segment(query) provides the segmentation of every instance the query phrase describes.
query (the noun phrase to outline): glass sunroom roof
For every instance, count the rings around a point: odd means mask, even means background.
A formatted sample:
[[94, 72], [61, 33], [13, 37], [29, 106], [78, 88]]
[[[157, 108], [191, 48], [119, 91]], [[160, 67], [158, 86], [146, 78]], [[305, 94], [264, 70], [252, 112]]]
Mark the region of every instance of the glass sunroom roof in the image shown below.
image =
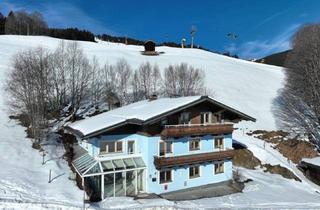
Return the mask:
[[94, 159], [93, 157], [86, 153], [72, 162], [73, 165], [76, 169], [80, 176], [90, 176], [90, 174], [95, 175], [93, 174], [102, 173], [111, 173], [120, 171], [125, 170], [133, 170], [136, 168], [142, 168], [146, 167], [145, 163], [141, 157], [134, 157], [122, 158], [110, 160], [99, 161]]
[[103, 161], [101, 162], [102, 168], [104, 172], [113, 171], [117, 171], [129, 169], [141, 168], [146, 167], [141, 157], [135, 157], [133, 158], [124, 158], [112, 160]]
[[97, 164], [97, 162], [92, 156], [87, 153], [83, 155], [76, 159], [72, 162], [73, 165], [80, 175], [84, 175], [88, 170], [89, 169], [93, 166]]

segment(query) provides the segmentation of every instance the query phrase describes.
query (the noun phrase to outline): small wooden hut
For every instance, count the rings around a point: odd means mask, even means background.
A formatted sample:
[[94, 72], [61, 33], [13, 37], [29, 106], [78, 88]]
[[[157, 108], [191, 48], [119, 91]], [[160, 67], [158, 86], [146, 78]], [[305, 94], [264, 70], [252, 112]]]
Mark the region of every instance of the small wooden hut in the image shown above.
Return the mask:
[[155, 50], [156, 45], [154, 41], [150, 40], [149, 40], [145, 42], [144, 45], [145, 50], [141, 53], [144, 55], [158, 55], [160, 54], [156, 51]]

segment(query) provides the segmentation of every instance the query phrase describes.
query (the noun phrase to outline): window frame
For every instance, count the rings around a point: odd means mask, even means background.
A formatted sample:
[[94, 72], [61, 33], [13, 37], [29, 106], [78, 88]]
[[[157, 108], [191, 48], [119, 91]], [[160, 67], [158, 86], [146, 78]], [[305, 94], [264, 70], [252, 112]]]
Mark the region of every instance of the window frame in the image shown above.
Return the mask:
[[[222, 136], [217, 136], [215, 137], [214, 138], [214, 143], [213, 141], [214, 145], [214, 149], [224, 150], [225, 147], [224, 143], [225, 145], [224, 141], [224, 137]], [[216, 142], [218, 142], [218, 140], [221, 140], [221, 147], [216, 147]]]
[[[189, 177], [188, 175], [189, 179], [193, 179], [200, 178], [201, 176], [201, 166], [199, 165], [190, 165], [189, 168], [188, 172], [189, 170]], [[196, 166], [198, 169], [198, 175], [195, 175], [196, 169], [195, 171]], [[192, 176], [190, 175], [191, 171], [195, 174]]]
[[[134, 140], [128, 140], [127, 143], [127, 154], [135, 154], [136, 152], [136, 141]], [[129, 143], [130, 143], [133, 142], [133, 152], [131, 152], [133, 153], [129, 152]]]
[[[170, 183], [172, 183], [174, 179], [173, 178], [174, 173], [173, 171], [175, 170], [171, 169], [166, 169], [162, 170], [159, 170], [158, 172], [158, 176], [159, 184], [164, 185]], [[164, 172], [170, 172], [170, 177], [171, 175], [170, 179], [171, 177], [170, 181], [161, 182], [161, 173], [162, 173]], [[165, 176], [166, 178], [166, 175]]]
[[[110, 154], [123, 153], [123, 141], [119, 140], [107, 141], [109, 140], [102, 140], [104, 141], [100, 141], [99, 144], [99, 154]], [[114, 145], [114, 152], [109, 152], [109, 147], [107, 152], [107, 145], [104, 146], [106, 146], [104, 151], [101, 150], [102, 147], [103, 149], [102, 144], [105, 143], [113, 143]], [[118, 151], [118, 143], [121, 143], [121, 151]]]
[[[188, 142], [189, 142], [189, 152], [198, 151], [202, 150], [201, 149], [201, 138], [199, 137], [194, 137], [190, 138]], [[198, 148], [192, 149], [191, 150], [192, 142], [194, 142], [195, 141], [198, 141]]]
[[[159, 142], [158, 147], [158, 156], [160, 157], [164, 157], [168, 154], [173, 154], [173, 141], [171, 140], [162, 140], [162, 138]], [[160, 147], [161, 143], [165, 144], [164, 145], [164, 153], [162, 156], [160, 151], [161, 145]], [[169, 141], [170, 143], [170, 152], [167, 152], [167, 145]]]
[[222, 123], [223, 121], [222, 120], [222, 116], [221, 112], [217, 112], [219, 113], [213, 113], [213, 115], [216, 119], [216, 122], [214, 123]]
[[[184, 125], [189, 125], [191, 122], [191, 113], [189, 112], [181, 112], [179, 118], [179, 124]], [[185, 118], [181, 116], [185, 116], [183, 115], [188, 115], [188, 122], [186, 123], [187, 122], [182, 122], [182, 119]]]
[[[213, 123], [212, 122], [212, 112], [208, 112], [210, 111], [206, 112], [201, 112], [200, 115], [200, 124], [205, 125]], [[208, 122], [205, 122], [205, 115], [208, 115]], [[202, 120], [203, 118], [204, 120], [203, 124], [201, 121], [202, 121]], [[204, 115], [204, 116], [202, 119], [202, 115]]]
[[[221, 174], [223, 174], [225, 171], [224, 162], [217, 162], [215, 163], [214, 164], [214, 175]], [[218, 168], [219, 168], [219, 170], [219, 171], [217, 171], [217, 167], [215, 166], [220, 165]], [[221, 168], [223, 169], [221, 170], [220, 170]], [[222, 167], [221, 166], [222, 164]]]

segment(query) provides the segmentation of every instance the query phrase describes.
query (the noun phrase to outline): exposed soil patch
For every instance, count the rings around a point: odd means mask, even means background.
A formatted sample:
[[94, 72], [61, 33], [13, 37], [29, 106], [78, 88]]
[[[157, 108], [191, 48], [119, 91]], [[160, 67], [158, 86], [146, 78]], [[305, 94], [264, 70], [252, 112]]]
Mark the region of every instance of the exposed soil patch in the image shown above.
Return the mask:
[[302, 182], [301, 181], [294, 173], [286, 168], [279, 165], [275, 165], [273, 166], [269, 164], [265, 164], [263, 165], [266, 169], [265, 168], [264, 172], [269, 172], [273, 174], [279, 174], [285, 178], [289, 179], [293, 179], [297, 181], [298, 181]]
[[318, 153], [315, 147], [315, 146], [308, 142], [300, 140], [294, 139], [290, 139], [288, 140], [282, 141], [277, 144], [276, 147], [284, 156], [288, 158], [293, 162], [297, 164], [298, 163], [304, 158], [313, 158], [319, 155], [318, 154]]
[[[293, 179], [297, 181], [301, 181], [293, 172], [286, 168], [279, 165], [275, 165], [273, 166], [269, 164], [261, 164], [261, 161], [254, 156], [252, 152], [247, 149], [239, 149], [234, 151], [233, 164], [236, 166], [238, 166], [250, 169], [256, 169], [257, 167], [264, 168], [266, 168], [264, 170], [265, 172], [269, 172], [273, 174], [278, 174], [285, 178], [289, 179]], [[233, 174], [236, 176], [234, 176], [236, 179], [237, 175], [238, 174]]]
[[238, 166], [250, 169], [254, 169], [259, 166], [261, 165], [261, 164], [260, 160], [255, 157], [252, 152], [247, 149], [239, 149], [234, 151], [233, 164], [236, 166]]
[[250, 135], [254, 135], [255, 137], [275, 145], [274, 148], [276, 149], [283, 155], [294, 163], [298, 163], [304, 158], [312, 158], [318, 156], [318, 153], [316, 149], [316, 146], [311, 143], [307, 141], [297, 139], [297, 137], [293, 138], [288, 138], [288, 133], [280, 130], [278, 131], [273, 131], [257, 130], [247, 134]]
[[280, 141], [284, 140], [288, 135], [288, 133], [281, 130], [277, 131], [269, 131], [261, 130], [257, 130], [247, 134], [249, 135], [253, 135], [258, 138], [265, 141], [273, 143], [278, 143]]

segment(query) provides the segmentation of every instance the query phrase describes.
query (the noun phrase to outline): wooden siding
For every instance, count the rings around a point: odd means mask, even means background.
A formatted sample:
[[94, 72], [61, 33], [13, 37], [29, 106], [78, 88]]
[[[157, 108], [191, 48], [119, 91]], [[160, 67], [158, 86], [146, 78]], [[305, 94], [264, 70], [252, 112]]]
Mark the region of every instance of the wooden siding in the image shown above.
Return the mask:
[[182, 126], [171, 126], [165, 127], [161, 133], [161, 136], [166, 137], [164, 138], [171, 137], [178, 137], [196, 135], [218, 134], [229, 134], [233, 132], [233, 124], [210, 124], [206, 125], [196, 125], [188, 126], [190, 125]]
[[154, 163], [157, 169], [163, 168], [166, 167], [171, 167], [187, 165], [194, 164], [198, 164], [206, 162], [215, 161], [225, 160], [228, 159], [232, 159], [234, 155], [234, 150], [223, 150], [225, 151], [220, 151], [205, 153], [196, 154], [180, 156], [170, 157], [159, 157], [155, 156], [154, 159]]

